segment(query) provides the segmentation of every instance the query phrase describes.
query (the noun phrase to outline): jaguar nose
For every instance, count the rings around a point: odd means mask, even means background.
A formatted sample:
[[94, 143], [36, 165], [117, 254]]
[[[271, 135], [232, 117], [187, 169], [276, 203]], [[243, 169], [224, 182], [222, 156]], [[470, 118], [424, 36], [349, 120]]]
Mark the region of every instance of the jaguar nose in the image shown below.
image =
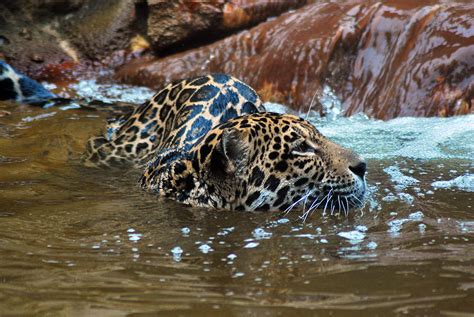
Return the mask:
[[349, 168], [351, 171], [362, 179], [363, 179], [365, 174], [367, 170], [367, 165], [365, 161], [359, 161], [358, 163], [353, 165], [349, 166]]

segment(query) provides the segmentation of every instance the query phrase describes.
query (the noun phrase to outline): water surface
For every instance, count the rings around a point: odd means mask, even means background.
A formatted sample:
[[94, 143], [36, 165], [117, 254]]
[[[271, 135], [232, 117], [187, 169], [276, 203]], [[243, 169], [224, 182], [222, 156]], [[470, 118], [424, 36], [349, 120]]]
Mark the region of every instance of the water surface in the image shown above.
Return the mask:
[[[461, 316], [474, 313], [474, 223], [473, 202], [474, 180], [474, 116], [446, 118], [402, 118], [385, 122], [372, 120], [361, 115], [333, 120], [313, 119], [316, 126], [328, 137], [355, 150], [368, 159], [370, 198], [364, 209], [352, 212], [348, 217], [317, 211], [303, 222], [298, 211], [287, 214], [220, 211], [188, 207], [141, 192], [135, 184], [140, 172], [132, 170], [111, 171], [84, 168], [79, 161], [86, 139], [103, 128], [106, 113], [75, 109], [43, 109], [0, 102], [0, 309], [2, 315], [133, 316], [163, 315], [202, 316], [304, 316], [326, 315], [347, 316], [428, 315]], [[138, 99], [149, 97], [142, 90]], [[94, 97], [102, 92], [91, 90]]]

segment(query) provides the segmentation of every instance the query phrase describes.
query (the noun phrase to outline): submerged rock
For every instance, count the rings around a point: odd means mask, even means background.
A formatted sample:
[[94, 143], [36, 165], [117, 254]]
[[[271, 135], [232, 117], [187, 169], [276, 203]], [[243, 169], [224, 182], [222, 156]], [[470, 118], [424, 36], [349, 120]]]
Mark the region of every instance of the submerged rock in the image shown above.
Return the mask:
[[348, 115], [363, 111], [371, 117], [386, 119], [401, 116], [447, 116], [473, 112], [474, 88], [474, 62], [472, 53], [474, 33], [473, 21], [469, 13], [474, 10], [474, 3], [453, 3], [426, 1], [400, 1], [387, 3], [358, 1], [339, 3], [318, 3], [310, 5], [209, 45], [157, 59], [137, 60], [121, 68], [116, 74], [116, 78], [123, 82], [156, 88], [171, 80], [213, 72], [224, 72], [242, 79], [258, 90], [264, 100], [291, 105], [295, 110], [306, 111], [313, 100], [321, 97], [324, 83], [331, 86], [342, 100], [343, 112]]

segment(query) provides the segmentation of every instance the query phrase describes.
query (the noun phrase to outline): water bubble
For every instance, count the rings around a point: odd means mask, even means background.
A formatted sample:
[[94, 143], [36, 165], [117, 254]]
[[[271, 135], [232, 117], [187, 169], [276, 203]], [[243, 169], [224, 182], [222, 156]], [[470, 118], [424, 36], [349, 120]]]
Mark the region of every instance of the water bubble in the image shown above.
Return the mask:
[[375, 250], [377, 248], [378, 244], [376, 242], [372, 241], [367, 244], [367, 248], [371, 250]]
[[474, 233], [474, 221], [462, 221], [458, 223], [461, 230], [461, 232], [466, 233]]
[[181, 261], [181, 258], [183, 251], [182, 247], [176, 246], [170, 250], [173, 256], [173, 259], [178, 262]]
[[246, 249], [250, 248], [254, 248], [258, 246], [260, 244], [257, 242], [250, 242], [246, 244], [243, 248], [248, 248]]
[[396, 219], [389, 221], [388, 224], [389, 227], [388, 232], [393, 233], [397, 233], [400, 231], [401, 231], [403, 224], [409, 221], [408, 219]]
[[424, 218], [424, 214], [420, 211], [419, 211], [409, 214], [408, 218], [415, 221], [420, 221]]
[[337, 233], [337, 235], [348, 240], [352, 244], [357, 244], [361, 242], [365, 237], [365, 234], [359, 231], [353, 230], [355, 231], [341, 232]]
[[317, 238], [320, 235], [318, 234], [312, 234], [306, 233], [308, 234], [290, 234], [282, 235], [282, 237], [289, 238], [305, 238], [313, 240]]
[[203, 253], [206, 254], [214, 250], [207, 244], [201, 244], [203, 245], [199, 246], [199, 250]]
[[401, 190], [407, 187], [415, 184], [419, 182], [418, 180], [410, 176], [407, 176], [403, 174], [397, 166], [390, 166], [388, 167], [383, 169], [391, 178], [392, 182], [393, 182], [399, 186], [396, 186], [397, 189]]
[[397, 198], [393, 193], [389, 193], [388, 195], [382, 198], [382, 201], [391, 202], [396, 201], [397, 199]]
[[418, 226], [420, 234], [421, 233], [425, 233], [426, 229], [426, 225], [424, 224], [419, 224]]
[[129, 239], [129, 241], [131, 241], [136, 242], [140, 240], [142, 236], [142, 234], [137, 233], [133, 233], [128, 235]]
[[224, 228], [220, 231], [217, 234], [217, 235], [222, 236], [224, 236], [228, 234], [233, 231], [234, 231], [235, 227], [227, 227], [229, 228]]
[[413, 201], [414, 201], [414, 197], [412, 195], [405, 193], [399, 193], [398, 196], [401, 199], [399, 200], [408, 204], [408, 205], [412, 205]]
[[252, 233], [255, 239], [259, 240], [264, 239], [269, 239], [272, 235], [272, 233], [270, 232], [268, 232], [261, 228], [256, 228]]

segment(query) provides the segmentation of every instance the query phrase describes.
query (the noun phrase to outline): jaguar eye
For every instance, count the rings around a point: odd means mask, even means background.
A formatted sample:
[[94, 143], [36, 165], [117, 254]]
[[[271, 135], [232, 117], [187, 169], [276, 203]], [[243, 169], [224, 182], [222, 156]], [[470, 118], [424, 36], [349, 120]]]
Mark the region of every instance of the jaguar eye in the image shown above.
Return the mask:
[[292, 150], [292, 154], [297, 155], [303, 156], [307, 156], [316, 154], [316, 150], [313, 146], [309, 145], [306, 141], [304, 141], [299, 144]]

